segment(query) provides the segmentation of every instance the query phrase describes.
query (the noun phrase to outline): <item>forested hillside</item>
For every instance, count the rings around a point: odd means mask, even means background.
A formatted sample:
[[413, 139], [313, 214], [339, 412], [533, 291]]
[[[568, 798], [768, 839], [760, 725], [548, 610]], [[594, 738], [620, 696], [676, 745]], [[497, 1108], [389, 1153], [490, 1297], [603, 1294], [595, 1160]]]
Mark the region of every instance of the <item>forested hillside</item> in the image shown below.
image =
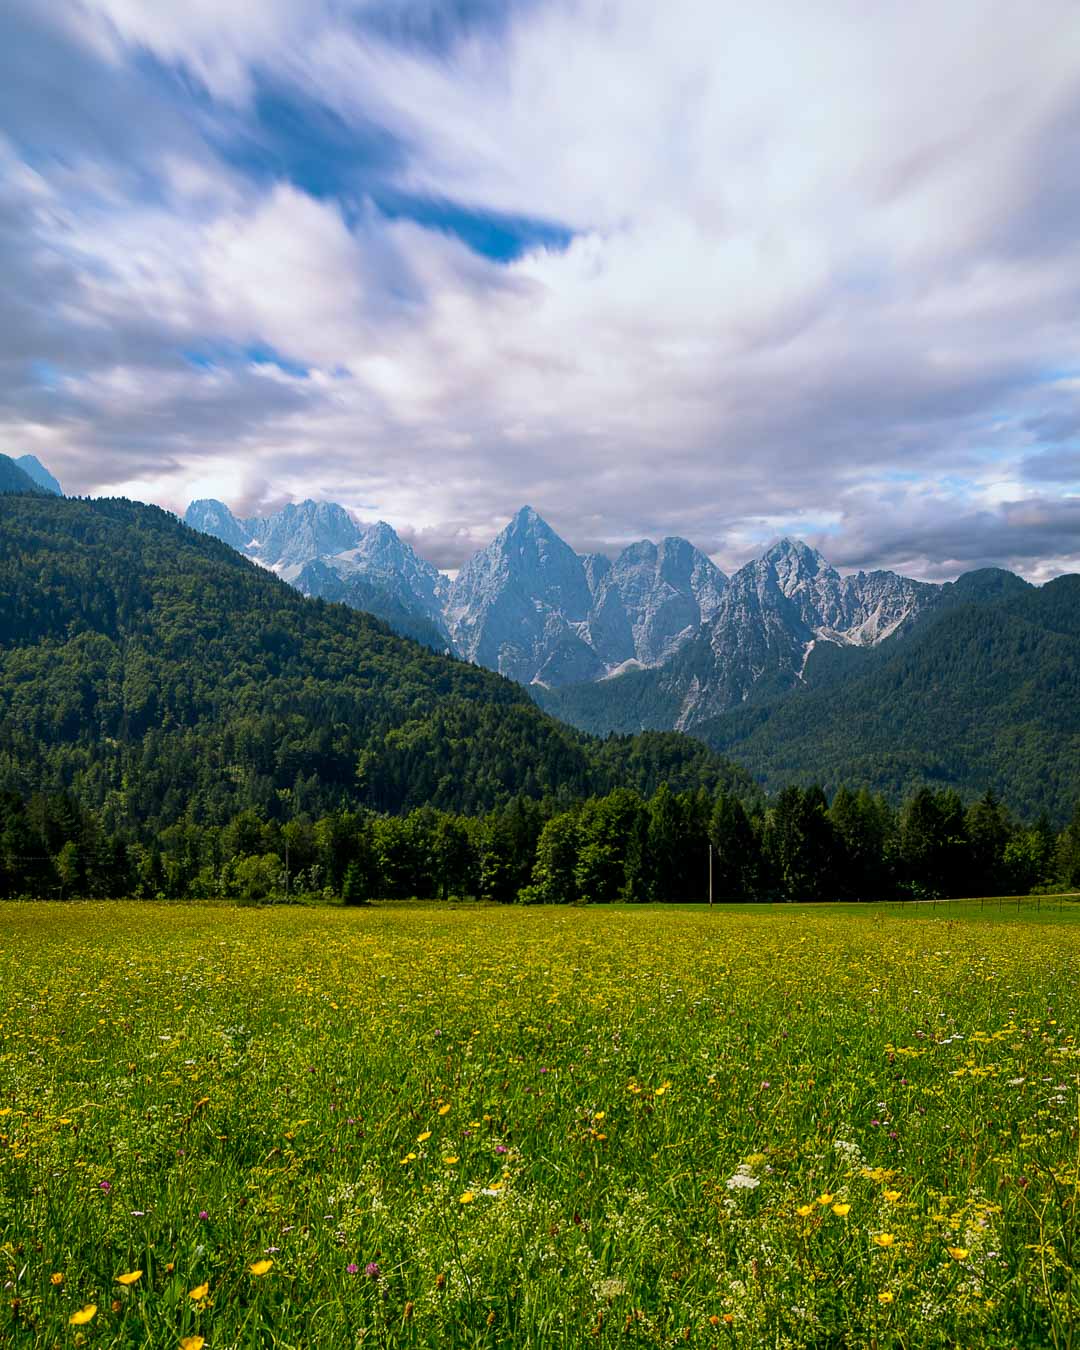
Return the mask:
[[379, 621], [336, 604], [307, 599], [217, 541], [192, 531], [163, 510], [123, 500], [80, 501], [41, 496], [0, 497], [0, 788], [21, 796], [69, 789], [111, 829], [158, 829], [181, 819], [221, 824], [248, 807], [269, 818], [326, 812], [349, 804], [393, 812], [423, 805], [464, 812], [484, 811], [519, 795], [570, 801], [626, 784], [649, 794], [657, 787], [750, 790], [749, 779], [695, 741], [672, 734], [598, 742], [546, 717], [512, 682], [394, 636]]
[[880, 650], [864, 670], [840, 684], [798, 693], [766, 705], [742, 708], [694, 729], [715, 748], [734, 756], [770, 789], [792, 782], [821, 782], [829, 792], [842, 784], [871, 786], [896, 800], [923, 784], [954, 787], [970, 797], [990, 789], [1029, 819], [1044, 811], [1057, 823], [1066, 819], [1076, 799], [1080, 760], [1080, 577], [1070, 574], [1038, 588], [1003, 587], [973, 603], [955, 603], [900, 644]]

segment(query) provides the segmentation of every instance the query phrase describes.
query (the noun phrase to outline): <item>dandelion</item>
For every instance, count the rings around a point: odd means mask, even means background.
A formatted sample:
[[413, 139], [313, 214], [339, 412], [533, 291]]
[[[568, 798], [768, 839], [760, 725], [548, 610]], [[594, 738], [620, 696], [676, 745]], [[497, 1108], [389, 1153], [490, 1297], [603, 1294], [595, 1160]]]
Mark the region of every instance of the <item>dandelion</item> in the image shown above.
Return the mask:
[[97, 1305], [89, 1304], [74, 1312], [69, 1318], [69, 1324], [77, 1326], [86, 1325], [94, 1318], [97, 1312]]
[[818, 1196], [818, 1204], [824, 1207], [828, 1207], [833, 1203], [834, 1197], [832, 1193], [824, 1192]]
[[205, 1338], [197, 1335], [192, 1335], [181, 1339], [179, 1343], [180, 1350], [203, 1350], [205, 1343]]
[[460, 1160], [457, 1155], [448, 1155], [443, 1158], [444, 1165], [452, 1166], [458, 1163]]
[[894, 1202], [900, 1198], [901, 1192], [897, 1190], [887, 1190], [883, 1192], [883, 1198], [890, 1203]]
[[451, 1108], [450, 1104], [446, 1103], [439, 1107], [438, 1113], [440, 1117], [445, 1117], [450, 1112]]
[[884, 1305], [893, 1304], [895, 1295], [890, 1291], [883, 1291], [878, 1294], [878, 1302]]
[[116, 1282], [122, 1285], [127, 1286], [134, 1285], [141, 1277], [144, 1272], [140, 1269], [116, 1276]]
[[832, 1212], [839, 1217], [846, 1217], [850, 1211], [851, 1207], [850, 1203], [837, 1203], [832, 1206]]
[[475, 1196], [473, 1192], [469, 1191], [464, 1191], [459, 1197], [459, 1203], [463, 1205], [471, 1203], [475, 1200]]
[[55, 1272], [50, 1275], [50, 1283], [54, 1286], [61, 1286], [64, 1282], [64, 1274], [61, 1272]]
[[424, 1131], [417, 1136], [416, 1143], [423, 1143], [430, 1139], [432, 1132], [430, 1131]]
[[261, 1259], [249, 1265], [249, 1270], [250, 1274], [257, 1277], [261, 1277], [267, 1274], [274, 1264], [273, 1259]]
[[796, 1209], [797, 1215], [802, 1218], [808, 1218], [813, 1212], [813, 1206], [810, 1204], [804, 1204]]
[[874, 1234], [872, 1240], [880, 1248], [886, 1249], [892, 1246], [895, 1242], [895, 1236], [890, 1233]]
[[194, 1301], [199, 1301], [203, 1299], [207, 1296], [209, 1289], [209, 1285], [207, 1281], [189, 1290], [189, 1298]]
[[957, 1262], [961, 1262], [967, 1259], [970, 1254], [970, 1249], [957, 1246], [948, 1246], [946, 1249], [949, 1256]]

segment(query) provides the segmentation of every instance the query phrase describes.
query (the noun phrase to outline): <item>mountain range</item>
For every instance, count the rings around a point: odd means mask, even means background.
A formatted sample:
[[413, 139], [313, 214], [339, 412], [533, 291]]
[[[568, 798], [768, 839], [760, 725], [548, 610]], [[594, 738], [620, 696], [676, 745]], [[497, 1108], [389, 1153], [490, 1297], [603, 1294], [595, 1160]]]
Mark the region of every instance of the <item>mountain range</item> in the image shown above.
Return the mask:
[[386, 524], [360, 525], [341, 506], [307, 501], [267, 517], [238, 520], [221, 501], [192, 502], [184, 521], [232, 545], [309, 595], [335, 599], [375, 613], [397, 630], [533, 687], [538, 700], [575, 718], [575, 698], [548, 698], [545, 692], [611, 681], [638, 672], [663, 672], [594, 697], [618, 705], [637, 686], [660, 692], [666, 725], [685, 729], [756, 696], [799, 683], [817, 647], [868, 649], [905, 630], [940, 599], [943, 588], [883, 571], [841, 577], [817, 551], [787, 538], [729, 578], [698, 547], [678, 537], [632, 543], [615, 558], [577, 553], [528, 505], [451, 580], [423, 559]]

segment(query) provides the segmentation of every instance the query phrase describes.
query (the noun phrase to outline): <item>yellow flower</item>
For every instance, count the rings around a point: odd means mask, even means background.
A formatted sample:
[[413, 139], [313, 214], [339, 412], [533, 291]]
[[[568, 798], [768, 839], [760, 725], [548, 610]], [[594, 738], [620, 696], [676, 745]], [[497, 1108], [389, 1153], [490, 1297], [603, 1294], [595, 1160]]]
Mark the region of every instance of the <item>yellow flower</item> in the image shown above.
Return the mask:
[[964, 1261], [970, 1255], [970, 1250], [966, 1248], [954, 1246], [950, 1246], [946, 1249], [950, 1257], [959, 1262]]
[[440, 1107], [438, 1112], [439, 1116], [446, 1116], [450, 1112], [451, 1108], [450, 1104], [445, 1104]]
[[832, 1212], [840, 1217], [844, 1217], [850, 1212], [851, 1206], [849, 1203], [839, 1203], [832, 1206]]
[[894, 1235], [887, 1233], [873, 1234], [873, 1242], [881, 1248], [887, 1248], [892, 1246], [895, 1241]]
[[900, 1198], [901, 1192], [897, 1190], [886, 1190], [883, 1194], [885, 1200], [889, 1202], [894, 1202]]
[[254, 1276], [261, 1277], [268, 1273], [274, 1264], [272, 1259], [267, 1258], [256, 1261], [249, 1266], [249, 1272]]
[[204, 1299], [207, 1295], [209, 1290], [209, 1284], [206, 1282], [191, 1289], [189, 1293], [189, 1298], [196, 1301]]
[[417, 1136], [417, 1143], [422, 1143], [431, 1138], [431, 1131], [424, 1131]]
[[134, 1285], [141, 1277], [143, 1273], [142, 1270], [135, 1270], [116, 1277], [116, 1282], [126, 1286]]
[[57, 1286], [62, 1285], [64, 1281], [64, 1274], [60, 1272], [56, 1272], [50, 1275], [50, 1281], [52, 1285]]
[[180, 1344], [180, 1350], [202, 1350], [206, 1340], [201, 1336], [193, 1335], [181, 1339]]
[[72, 1325], [80, 1326], [88, 1323], [95, 1317], [97, 1310], [97, 1305], [92, 1304], [88, 1304], [71, 1315], [68, 1322]]
[[808, 1218], [813, 1212], [813, 1206], [810, 1204], [806, 1204], [798, 1207], [796, 1212], [800, 1218]]
[[459, 1157], [455, 1155], [448, 1155], [443, 1158], [444, 1165], [453, 1166], [459, 1162]]
[[894, 1302], [894, 1294], [890, 1291], [881, 1291], [878, 1296], [878, 1302], [882, 1304], [890, 1304]]
[[472, 1203], [474, 1201], [475, 1197], [474, 1193], [470, 1191], [464, 1191], [459, 1198], [459, 1203], [464, 1204]]
[[818, 1203], [823, 1207], [827, 1207], [832, 1204], [834, 1198], [832, 1194], [824, 1191], [818, 1198]]

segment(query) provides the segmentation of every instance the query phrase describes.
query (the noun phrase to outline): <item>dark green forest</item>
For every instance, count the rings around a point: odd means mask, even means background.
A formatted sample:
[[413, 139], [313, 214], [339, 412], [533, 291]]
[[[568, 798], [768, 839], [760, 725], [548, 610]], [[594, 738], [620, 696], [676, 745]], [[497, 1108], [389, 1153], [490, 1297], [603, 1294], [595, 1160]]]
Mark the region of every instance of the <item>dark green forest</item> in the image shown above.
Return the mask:
[[1045, 817], [1029, 825], [1017, 822], [990, 793], [965, 808], [955, 791], [920, 789], [897, 811], [881, 796], [841, 789], [829, 803], [820, 788], [787, 787], [773, 799], [700, 789], [676, 793], [663, 784], [649, 799], [626, 787], [563, 808], [552, 799], [518, 797], [483, 815], [465, 816], [425, 806], [397, 816], [347, 808], [314, 818], [288, 797], [283, 818], [245, 809], [222, 825], [199, 824], [187, 816], [153, 834], [105, 829], [99, 814], [82, 807], [70, 794], [0, 795], [0, 895], [68, 898], [80, 896], [364, 903], [372, 899], [474, 897], [505, 903], [695, 902], [708, 899], [710, 846], [714, 896], [717, 902], [854, 900], [1024, 893], [1080, 886], [1080, 806], [1066, 829], [1056, 834]]

